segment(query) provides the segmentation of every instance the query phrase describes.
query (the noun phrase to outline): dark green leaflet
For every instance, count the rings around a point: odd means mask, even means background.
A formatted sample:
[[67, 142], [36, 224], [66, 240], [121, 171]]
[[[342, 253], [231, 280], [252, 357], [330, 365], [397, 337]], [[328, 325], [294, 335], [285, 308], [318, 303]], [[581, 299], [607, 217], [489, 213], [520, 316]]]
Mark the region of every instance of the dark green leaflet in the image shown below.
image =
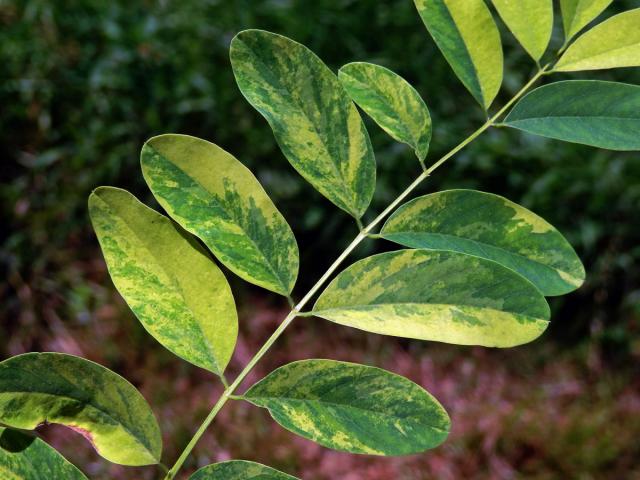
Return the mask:
[[248, 390], [244, 398], [256, 405], [268, 409], [274, 419], [286, 429], [329, 448], [354, 453], [380, 455], [401, 455], [421, 452], [439, 445], [446, 439], [450, 426], [449, 416], [439, 402], [420, 386], [401, 376], [373, 367], [330, 360], [305, 360], [291, 363], [277, 369]]
[[190, 478], [190, 480], [297, 480], [296, 478], [267, 466], [258, 463], [242, 460], [232, 460], [206, 466], [195, 472]]
[[430, 114], [426, 105], [417, 91], [404, 79], [390, 70], [381, 66], [363, 62], [355, 62], [343, 66], [339, 72], [339, 78], [352, 99], [382, 128], [397, 141], [405, 143], [413, 148], [420, 162], [424, 160], [428, 153], [432, 132], [432, 124]]
[[162, 444], [159, 426], [148, 404], [139, 392], [125, 379], [102, 366], [79, 357], [57, 353], [28, 353], [0, 362], [0, 423], [15, 428], [31, 430], [44, 422], [63, 424], [82, 434], [105, 459], [118, 464], [136, 466], [156, 464], [160, 459]]
[[38, 438], [18, 431], [0, 427], [0, 477], [4, 480], [87, 480], [86, 476], [53, 448]]
[[508, 115], [504, 121], [505, 125], [535, 134], [560, 140], [614, 150], [640, 150], [640, 86], [605, 81], [578, 80], [557, 82], [539, 88], [524, 96]]
[[448, 0], [413, 0], [418, 11], [429, 32], [456, 74], [480, 105], [488, 109], [499, 91], [503, 76], [503, 53], [499, 32], [489, 10], [483, 0], [452, 1]]
[[337, 323], [371, 332], [396, 336], [466, 345], [477, 345], [499, 347], [510, 347], [533, 341], [547, 328], [550, 312], [544, 297], [534, 285], [516, 273], [492, 261], [456, 252], [432, 250], [402, 250], [372, 256], [356, 262], [338, 275], [321, 294], [313, 308], [313, 314]]
[[233, 352], [237, 335], [237, 317], [234, 300], [226, 278], [198, 244], [168, 219], [142, 204], [130, 192], [110, 187], [99, 187], [89, 198], [89, 210], [93, 225], [99, 240], [114, 284], [147, 331], [164, 346], [183, 359], [217, 374], [222, 374]]
[[554, 227], [530, 211], [500, 196], [472, 190], [450, 190], [419, 197], [403, 205], [388, 219], [381, 231], [382, 237], [408, 247], [457, 251], [492, 260], [519, 273], [537, 286], [543, 294], [549, 296], [565, 294], [576, 289], [583, 283], [585, 276], [584, 268], [572, 247]]
[[216, 145], [198, 138], [182, 135], [162, 135], [151, 139], [145, 143], [140, 157], [144, 178], [158, 201], [171, 217], [187, 230], [200, 238], [222, 263], [239, 276], [247, 281], [286, 296], [291, 292], [298, 274], [299, 257], [297, 243], [289, 226], [252, 173], [233, 156]]
[[285, 156], [297, 171], [326, 197], [339, 207], [357, 218], [361, 217], [369, 205], [375, 186], [375, 161], [368, 134], [358, 112], [333, 72], [312, 52], [304, 46], [285, 37], [261, 30], [246, 30], [238, 34], [231, 43], [230, 57], [237, 83], [244, 96], [268, 121]]

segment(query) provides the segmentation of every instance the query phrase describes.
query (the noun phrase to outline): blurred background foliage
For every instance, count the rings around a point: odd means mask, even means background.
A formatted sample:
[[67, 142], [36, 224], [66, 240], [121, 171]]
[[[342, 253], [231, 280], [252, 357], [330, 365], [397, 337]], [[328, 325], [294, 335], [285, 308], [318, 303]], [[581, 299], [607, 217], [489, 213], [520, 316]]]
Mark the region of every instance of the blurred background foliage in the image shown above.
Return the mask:
[[[294, 293], [303, 293], [356, 233], [354, 223], [313, 190], [292, 170], [278, 149], [267, 124], [242, 97], [235, 84], [228, 58], [229, 41], [239, 29], [260, 28], [282, 33], [310, 47], [333, 69], [354, 60], [383, 64], [407, 78], [424, 96], [434, 119], [434, 137], [428, 162], [436, 159], [484, 122], [483, 113], [457, 80], [431, 40], [409, 0], [111, 0], [0, 0], [0, 153], [3, 159], [0, 198], [4, 226], [0, 238], [2, 358], [29, 350], [57, 350], [83, 354], [120, 370], [164, 409], [169, 459], [186, 440], [199, 418], [189, 418], [210, 403], [209, 398], [193, 399], [191, 407], [177, 405], [175, 398], [196, 395], [206, 376], [178, 362], [146, 336], [114, 292], [87, 217], [86, 199], [93, 187], [108, 184], [126, 188], [154, 206], [139, 169], [139, 149], [146, 138], [168, 131], [206, 138], [231, 152], [253, 170], [295, 230], [302, 252], [301, 278]], [[517, 425], [539, 395], [538, 415], [545, 415], [544, 373], [520, 365], [505, 373], [505, 382], [530, 393], [513, 415], [498, 419], [499, 432], [517, 444], [504, 444], [505, 456], [500, 462], [488, 453], [499, 451], [500, 440], [487, 444], [486, 432], [473, 421], [431, 466], [364, 461], [333, 475], [310, 444], [298, 451], [287, 434], [276, 434], [301, 459], [316, 458], [317, 470], [305, 470], [308, 478], [407, 478], [480, 478], [513, 478], [515, 456], [537, 458], [528, 478], [632, 478], [609, 472], [640, 472], [631, 459], [640, 457], [637, 441], [638, 424], [626, 423], [618, 399], [629, 393], [633, 408], [638, 408], [638, 362], [640, 354], [640, 154], [603, 151], [540, 138], [505, 129], [493, 129], [457, 156], [420, 188], [421, 194], [447, 188], [475, 188], [504, 195], [543, 216], [566, 235], [586, 264], [589, 280], [577, 293], [551, 301], [554, 312], [551, 332], [517, 356], [538, 367], [564, 357], [563, 371], [578, 382], [566, 412], [567, 436], [543, 430], [534, 417], [525, 429]], [[315, 322], [309, 328], [294, 330], [306, 354], [336, 357], [336, 351], [303, 342], [309, 332], [347, 341], [347, 358], [381, 364], [400, 372], [400, 358], [409, 351], [418, 364], [428, 352], [453, 371], [475, 368], [490, 371], [510, 359], [510, 352], [495, 353], [377, 338], [371, 340]], [[395, 143], [367, 119], [378, 162], [378, 184], [370, 215], [380, 211], [418, 174], [418, 163], [407, 148]], [[280, 312], [280, 301], [245, 285], [229, 274], [245, 324], [236, 362], [252, 352], [273, 323], [259, 319]], [[496, 106], [515, 93], [535, 69], [533, 64], [502, 25], [506, 57], [505, 85]], [[88, 471], [110, 478], [142, 478], [140, 470], [131, 477], [122, 469], [110, 470], [94, 457], [92, 471], [85, 461], [90, 452], [80, 449], [75, 458]], [[580, 444], [616, 424], [618, 418], [621, 430], [635, 427], [635, 437], [612, 432], [613, 444], [604, 449], [604, 435], [586, 455]], [[640, 84], [640, 68], [591, 73], [580, 77], [617, 80]], [[489, 455], [464, 471], [449, 464], [478, 447], [479, 442]], [[235, 450], [250, 455], [261, 436], [245, 425], [246, 446]], [[638, 1], [617, 0], [602, 17], [638, 6]], [[269, 454], [259, 460], [290, 466], [292, 455]], [[361, 256], [391, 246], [369, 241], [357, 251]], [[528, 434], [534, 454], [512, 451]], [[550, 51], [560, 48], [562, 33], [558, 18]], [[303, 350], [293, 341], [281, 347], [293, 356]], [[526, 375], [526, 380], [511, 382], [508, 375]], [[185, 380], [181, 387], [170, 380], [179, 374]], [[456, 402], [459, 390], [442, 394]], [[166, 369], [170, 385], [159, 384]], [[206, 396], [213, 395], [217, 387], [207, 385]], [[561, 464], [582, 465], [579, 472]], [[329, 463], [345, 458], [337, 453]], [[492, 379], [483, 388], [492, 391]]]

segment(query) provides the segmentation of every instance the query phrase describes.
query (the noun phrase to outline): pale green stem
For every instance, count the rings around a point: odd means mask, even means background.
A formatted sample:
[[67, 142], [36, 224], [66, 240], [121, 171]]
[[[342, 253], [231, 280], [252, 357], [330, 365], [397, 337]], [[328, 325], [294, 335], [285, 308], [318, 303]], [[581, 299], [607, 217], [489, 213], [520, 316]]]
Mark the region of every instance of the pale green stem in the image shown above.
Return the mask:
[[292, 295], [287, 295], [286, 298], [288, 303], [291, 308], [294, 308], [295, 304], [295, 302], [291, 296]]
[[563, 53], [567, 48], [569, 45], [571, 39], [566, 39], [560, 49], [557, 51], [556, 56], [558, 56], [558, 57], [563, 54]]
[[194, 447], [218, 413], [228, 400], [232, 397], [235, 390], [257, 363], [261, 359], [271, 346], [284, 331], [296, 316], [297, 311], [295, 307], [287, 316], [261, 348], [249, 362], [230, 386], [225, 390], [183, 451], [178, 459], [164, 479], [169, 480], [173, 479]]
[[546, 73], [548, 66], [545, 66], [501, 109], [483, 125], [450, 151], [424, 171], [381, 213], [361, 231], [306, 294], [299, 303], [295, 305], [283, 321], [244, 368], [231, 385], [227, 387], [186, 447], [172, 468], [166, 475], [165, 480], [172, 480], [180, 469], [188, 456], [217, 414], [229, 399], [236, 398], [233, 394], [238, 387], [255, 366], [296, 317], [297, 316], [311, 316], [306, 312], [301, 314], [302, 309], [335, 272], [342, 263], [359, 244], [369, 236], [373, 236], [369, 233], [406, 198], [415, 188], [441, 165], [469, 144], [495, 123], [497, 119], [509, 109], [540, 77]]

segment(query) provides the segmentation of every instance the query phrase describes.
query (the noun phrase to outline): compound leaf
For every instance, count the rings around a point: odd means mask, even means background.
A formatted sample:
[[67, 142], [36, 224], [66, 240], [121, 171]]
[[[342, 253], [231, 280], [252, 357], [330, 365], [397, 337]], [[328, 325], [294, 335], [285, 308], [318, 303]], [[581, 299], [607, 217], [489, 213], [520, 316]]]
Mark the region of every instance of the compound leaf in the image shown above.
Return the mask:
[[313, 308], [313, 314], [336, 323], [375, 333], [465, 345], [479, 345], [493, 347], [510, 347], [533, 341], [547, 328], [550, 312], [544, 297], [534, 285], [516, 273], [492, 261], [458, 252], [419, 249], [415, 250], [403, 250], [375, 255], [356, 262], [338, 275], [321, 294]]
[[407, 144], [413, 148], [420, 162], [424, 160], [428, 151], [432, 133], [432, 124], [430, 114], [426, 105], [417, 91], [404, 79], [387, 68], [374, 64], [362, 62], [354, 62], [341, 67], [338, 77], [353, 100], [383, 129], [394, 139]]
[[503, 56], [501, 40], [496, 24], [483, 0], [413, 0], [425, 25], [436, 43], [460, 80], [485, 110], [489, 108], [500, 88], [503, 76]]
[[53, 448], [39, 438], [18, 431], [0, 427], [0, 477], [9, 480], [50, 480], [54, 479], [75, 480], [88, 480], [85, 475]]
[[605, 81], [583, 80], [557, 82], [538, 88], [523, 97], [504, 120], [505, 125], [538, 135], [565, 141], [584, 144], [606, 149], [627, 151], [640, 150], [640, 86]]
[[550, 41], [553, 25], [553, 5], [552, 0], [492, 0], [495, 7], [501, 17], [516, 38], [533, 59], [537, 61], [542, 57]]
[[286, 296], [291, 292], [297, 278], [299, 262], [298, 246], [290, 227], [253, 174], [233, 156], [213, 143], [190, 136], [170, 134], [155, 137], [146, 142], [141, 153], [141, 164], [144, 177], [155, 197], [172, 218], [188, 231], [199, 237], [222, 263], [239, 276], [249, 282]]
[[640, 66], [640, 8], [627, 11], [610, 18], [583, 34], [572, 44], [568, 48], [554, 67], [554, 71], [566, 72]]
[[258, 406], [267, 408], [274, 419], [286, 429], [329, 448], [352, 453], [380, 455], [402, 455], [421, 452], [439, 445], [445, 440], [449, 432], [450, 422], [448, 415], [438, 401], [420, 386], [401, 376], [373, 367], [330, 360], [304, 360], [291, 363], [277, 369], [248, 390], [243, 398]]
[[607, 8], [611, 4], [613, 0], [560, 0], [565, 38], [567, 42], [577, 34], [581, 30]]
[[180, 230], [167, 218], [144, 205], [127, 191], [110, 187], [99, 187], [89, 197], [90, 216], [101, 246], [110, 274], [115, 286], [148, 332], [170, 351], [193, 364], [217, 374], [223, 372], [233, 352], [237, 335], [237, 316], [233, 297], [226, 279], [220, 270], [197, 243]]
[[56, 353], [27, 353], [0, 362], [0, 423], [14, 428], [32, 430], [42, 423], [52, 423], [63, 424], [79, 433], [92, 443], [98, 454], [110, 461], [121, 465], [138, 466], [156, 464], [160, 459], [162, 444], [159, 426], [148, 404], [140, 393], [124, 378], [102, 366], [82, 358], [71, 355]]
[[416, 198], [399, 208], [387, 221], [381, 231], [381, 237], [408, 247], [456, 251], [492, 260], [515, 271], [529, 280], [546, 296], [559, 295], [575, 290], [583, 283], [585, 276], [584, 268], [572, 247], [554, 227], [532, 212], [498, 195], [472, 190], [449, 190]]
[[299, 173], [334, 204], [357, 218], [361, 217], [369, 205], [375, 186], [375, 161], [369, 136], [357, 110], [333, 72], [312, 52], [304, 46], [286, 37], [261, 30], [247, 30], [237, 34], [231, 43], [230, 57], [237, 83], [244, 96], [267, 120], [284, 155]]
[[206, 466], [198, 470], [191, 476], [189, 480], [297, 480], [296, 478], [267, 466], [254, 462], [242, 460], [232, 460]]

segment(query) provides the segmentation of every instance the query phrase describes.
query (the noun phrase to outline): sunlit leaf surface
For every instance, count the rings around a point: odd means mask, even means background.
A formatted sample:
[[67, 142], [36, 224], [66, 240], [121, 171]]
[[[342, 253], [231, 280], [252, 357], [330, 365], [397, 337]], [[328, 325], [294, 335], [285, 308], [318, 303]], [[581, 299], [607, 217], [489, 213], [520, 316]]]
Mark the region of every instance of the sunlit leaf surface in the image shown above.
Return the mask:
[[539, 60], [544, 53], [550, 41], [553, 25], [553, 5], [552, 0], [491, 0], [505, 23], [523, 47], [535, 61]]
[[144, 205], [127, 191], [110, 187], [100, 187], [90, 195], [89, 209], [93, 225], [102, 248], [111, 277], [116, 287], [147, 331], [169, 350], [188, 361], [217, 374], [223, 372], [233, 352], [237, 335], [237, 317], [234, 300], [228, 282], [220, 270], [197, 243], [167, 218]]
[[375, 255], [356, 262], [338, 275], [320, 296], [313, 308], [313, 314], [337, 323], [375, 333], [465, 345], [480, 345], [494, 347], [510, 347], [533, 341], [547, 328], [550, 312], [544, 297], [534, 285], [513, 271], [492, 261], [456, 252], [420, 249], [416, 250], [403, 250]]
[[473, 96], [485, 109], [489, 108], [500, 88], [503, 76], [503, 53], [499, 32], [489, 10], [483, 0], [414, 0], [419, 13], [429, 32], [458, 77]]
[[593, 70], [640, 66], [640, 8], [624, 12], [608, 19], [585, 33], [569, 46], [553, 69], [562, 72]]
[[612, 2], [612, 0], [560, 0], [565, 38], [567, 41], [572, 38], [581, 30], [607, 8]]

